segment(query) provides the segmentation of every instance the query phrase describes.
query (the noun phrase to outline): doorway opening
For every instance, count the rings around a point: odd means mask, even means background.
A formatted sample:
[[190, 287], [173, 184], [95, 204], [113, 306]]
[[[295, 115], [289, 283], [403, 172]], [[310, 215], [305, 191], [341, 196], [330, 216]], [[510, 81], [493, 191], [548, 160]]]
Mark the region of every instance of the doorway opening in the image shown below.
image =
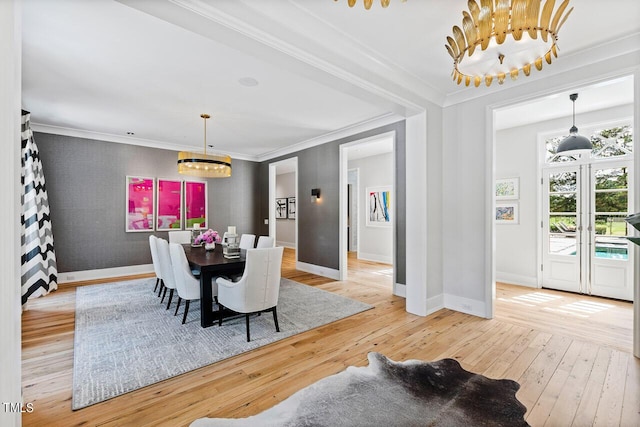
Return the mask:
[[[576, 317], [588, 331], [604, 318], [612, 321], [603, 328], [610, 331], [617, 327], [615, 322], [623, 322], [629, 344], [638, 332], [633, 329], [633, 305], [626, 301], [632, 301], [635, 265], [634, 246], [622, 236], [634, 234], [623, 218], [638, 210], [634, 178], [633, 135], [629, 136], [625, 125], [632, 130], [634, 121], [634, 76], [625, 76], [494, 110], [493, 132], [494, 182], [515, 182], [518, 190], [505, 196], [496, 194], [497, 184], [493, 189], [494, 201], [492, 214], [495, 218], [492, 228], [495, 241], [493, 296], [497, 294], [495, 281], [501, 285], [492, 307], [515, 313], [522, 304], [540, 309], [545, 321], [552, 325], [554, 315]], [[580, 134], [590, 138], [594, 144], [594, 149], [588, 159], [555, 157], [555, 146], [568, 132], [571, 122], [571, 106], [569, 94], [580, 93], [580, 103], [576, 106], [576, 122]], [[565, 302], [576, 297], [584, 299], [570, 304]], [[594, 298], [590, 296], [602, 296], [621, 300]], [[515, 289], [517, 296], [507, 297]], [[555, 289], [574, 293], [557, 293]]]
[[370, 277], [372, 283], [385, 284], [391, 291], [395, 286], [395, 251], [396, 245], [394, 208], [395, 204], [395, 132], [388, 133], [342, 145], [340, 149], [341, 175], [341, 208], [340, 219], [341, 227], [340, 264], [341, 280], [347, 280], [348, 271], [365, 280]]
[[273, 237], [277, 246], [281, 246], [295, 251], [295, 259], [297, 264], [298, 257], [297, 253], [298, 237], [297, 205], [298, 185], [298, 157], [288, 159], [269, 164], [269, 236]]

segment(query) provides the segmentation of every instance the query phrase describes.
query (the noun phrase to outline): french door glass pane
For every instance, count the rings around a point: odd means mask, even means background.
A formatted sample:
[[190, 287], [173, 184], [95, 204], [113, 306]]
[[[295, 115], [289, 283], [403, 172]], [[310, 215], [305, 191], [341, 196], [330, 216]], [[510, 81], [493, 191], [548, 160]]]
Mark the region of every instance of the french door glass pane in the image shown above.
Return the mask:
[[595, 192], [595, 208], [596, 212], [628, 212], [628, 196], [626, 190], [622, 190], [618, 191]]
[[613, 259], [628, 260], [628, 241], [624, 238], [604, 236], [596, 236], [595, 243], [595, 257], [599, 258]]
[[595, 215], [595, 232], [597, 235], [610, 236], [627, 236], [627, 224], [624, 219], [627, 215]]
[[575, 215], [549, 215], [549, 231], [552, 233], [571, 233], [576, 231], [577, 224], [577, 220]]
[[550, 212], [576, 212], [576, 193], [570, 194], [553, 194], [549, 195], [549, 208]]
[[613, 189], [627, 189], [628, 185], [627, 181], [628, 175], [626, 166], [621, 168], [599, 169], [595, 170], [595, 186], [596, 190]]
[[549, 233], [549, 253], [555, 255], [576, 256], [576, 233], [565, 233], [561, 234], [555, 233]]
[[561, 172], [563, 173], [549, 174], [549, 190], [551, 193], [558, 192], [573, 192], [577, 191], [577, 172]]

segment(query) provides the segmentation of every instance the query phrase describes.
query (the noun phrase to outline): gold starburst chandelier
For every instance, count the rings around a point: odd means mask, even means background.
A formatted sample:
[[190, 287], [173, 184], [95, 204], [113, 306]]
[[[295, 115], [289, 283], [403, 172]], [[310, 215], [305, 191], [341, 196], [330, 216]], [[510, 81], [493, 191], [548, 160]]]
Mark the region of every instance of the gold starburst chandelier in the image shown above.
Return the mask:
[[211, 116], [207, 114], [200, 114], [204, 121], [204, 153], [187, 152], [183, 151], [179, 152], [177, 164], [179, 173], [187, 175], [209, 178], [231, 177], [231, 158], [227, 155], [208, 155], [206, 151], [207, 150], [206, 137], [206, 121]]
[[555, 0], [547, 0], [541, 9], [542, 0], [480, 0], [480, 5], [474, 0], [468, 0], [469, 12], [463, 11], [462, 28], [453, 26], [453, 37], [448, 35], [445, 47], [454, 61], [453, 80], [460, 84], [464, 81], [467, 87], [472, 83], [477, 88], [484, 79], [486, 86], [490, 86], [494, 78], [502, 85], [507, 76], [516, 81], [521, 71], [528, 77], [533, 66], [538, 70], [542, 69], [544, 60], [551, 65], [553, 55], [557, 57], [557, 49], [558, 32], [573, 9], [566, 10], [570, 0], [564, 0], [553, 14]]
[[[373, 1], [374, 0], [364, 0], [364, 6], [366, 10], [368, 10], [372, 7]], [[381, 6], [384, 8], [388, 7], [390, 3], [390, 0], [380, 0]], [[349, 7], [354, 7], [355, 3], [356, 4], [357, 0], [348, 0], [348, 3]], [[403, 3], [407, 1], [405, 0], [401, 0]], [[333, 0], [336, 2], [339, 0]]]

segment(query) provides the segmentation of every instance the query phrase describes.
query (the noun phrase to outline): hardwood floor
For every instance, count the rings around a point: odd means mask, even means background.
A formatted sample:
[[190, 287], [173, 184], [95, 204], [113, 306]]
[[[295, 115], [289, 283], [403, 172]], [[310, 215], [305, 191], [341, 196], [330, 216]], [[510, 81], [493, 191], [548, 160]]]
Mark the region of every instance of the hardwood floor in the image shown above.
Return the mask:
[[75, 291], [77, 285], [65, 285], [49, 296], [32, 301], [23, 316], [23, 382], [24, 402], [33, 402], [35, 411], [23, 415], [23, 426], [185, 426], [199, 417], [243, 417], [257, 413], [274, 405], [298, 390], [328, 375], [340, 372], [350, 365], [367, 365], [367, 352], [377, 351], [395, 360], [456, 358], [466, 369], [495, 378], [511, 378], [522, 384], [517, 396], [527, 407], [526, 420], [533, 426], [571, 426], [604, 425], [635, 426], [640, 424], [640, 361], [631, 354], [632, 304], [616, 301], [502, 284], [498, 284], [496, 318], [487, 320], [444, 309], [424, 318], [406, 313], [404, 299], [391, 295], [390, 266], [349, 259], [349, 281], [339, 282], [295, 270], [294, 252], [286, 249], [282, 276], [374, 305], [374, 309], [124, 395], [77, 411], [71, 411]]

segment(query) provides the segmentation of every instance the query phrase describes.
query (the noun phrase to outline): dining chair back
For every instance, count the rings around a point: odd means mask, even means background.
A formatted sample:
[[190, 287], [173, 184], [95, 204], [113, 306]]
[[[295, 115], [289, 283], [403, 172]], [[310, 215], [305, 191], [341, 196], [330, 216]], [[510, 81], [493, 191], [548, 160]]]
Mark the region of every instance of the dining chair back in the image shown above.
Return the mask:
[[253, 234], [242, 234], [240, 240], [239, 245], [240, 249], [250, 249], [254, 248], [255, 242], [255, 237], [257, 237]]
[[[197, 300], [201, 298], [200, 283], [199, 279], [193, 275], [185, 254], [184, 248], [179, 244], [170, 242], [169, 247], [170, 257], [178, 295], [178, 300], [174, 316], [177, 314], [182, 299], [186, 300], [182, 323], [185, 324], [190, 302], [192, 300]], [[217, 284], [214, 288], [213, 296], [217, 296]]]
[[154, 289], [154, 294], [160, 285], [161, 291], [163, 286], [162, 281], [162, 271], [160, 267], [158, 256], [157, 247], [157, 237], [154, 235], [149, 235], [149, 243], [152, 261], [153, 266], [156, 277], [156, 283]]
[[169, 249], [169, 244], [165, 239], [159, 238], [156, 240], [157, 246], [158, 258], [160, 263], [160, 267], [162, 271], [162, 277], [165, 288], [161, 301], [162, 304], [166, 295], [166, 290], [169, 289], [170, 293], [166, 309], [168, 310], [171, 303], [176, 286], [175, 279], [171, 263], [171, 259]]
[[220, 326], [222, 322], [222, 306], [236, 312], [245, 314], [246, 321], [247, 341], [250, 341], [249, 318], [250, 314], [266, 311], [272, 311], [276, 329], [279, 333], [276, 307], [278, 302], [281, 274], [283, 247], [272, 247], [274, 248], [248, 249], [246, 253], [245, 271], [239, 281], [233, 282], [223, 278], [217, 278], [218, 290], [218, 301], [221, 307], [219, 321]]
[[191, 231], [187, 230], [183, 230], [181, 231], [175, 230], [177, 231], [169, 231], [168, 233], [169, 239], [169, 243], [171, 243], [186, 244], [191, 243]]
[[273, 237], [269, 236], [259, 236], [257, 241], [256, 248], [266, 248], [275, 247], [275, 240]]

